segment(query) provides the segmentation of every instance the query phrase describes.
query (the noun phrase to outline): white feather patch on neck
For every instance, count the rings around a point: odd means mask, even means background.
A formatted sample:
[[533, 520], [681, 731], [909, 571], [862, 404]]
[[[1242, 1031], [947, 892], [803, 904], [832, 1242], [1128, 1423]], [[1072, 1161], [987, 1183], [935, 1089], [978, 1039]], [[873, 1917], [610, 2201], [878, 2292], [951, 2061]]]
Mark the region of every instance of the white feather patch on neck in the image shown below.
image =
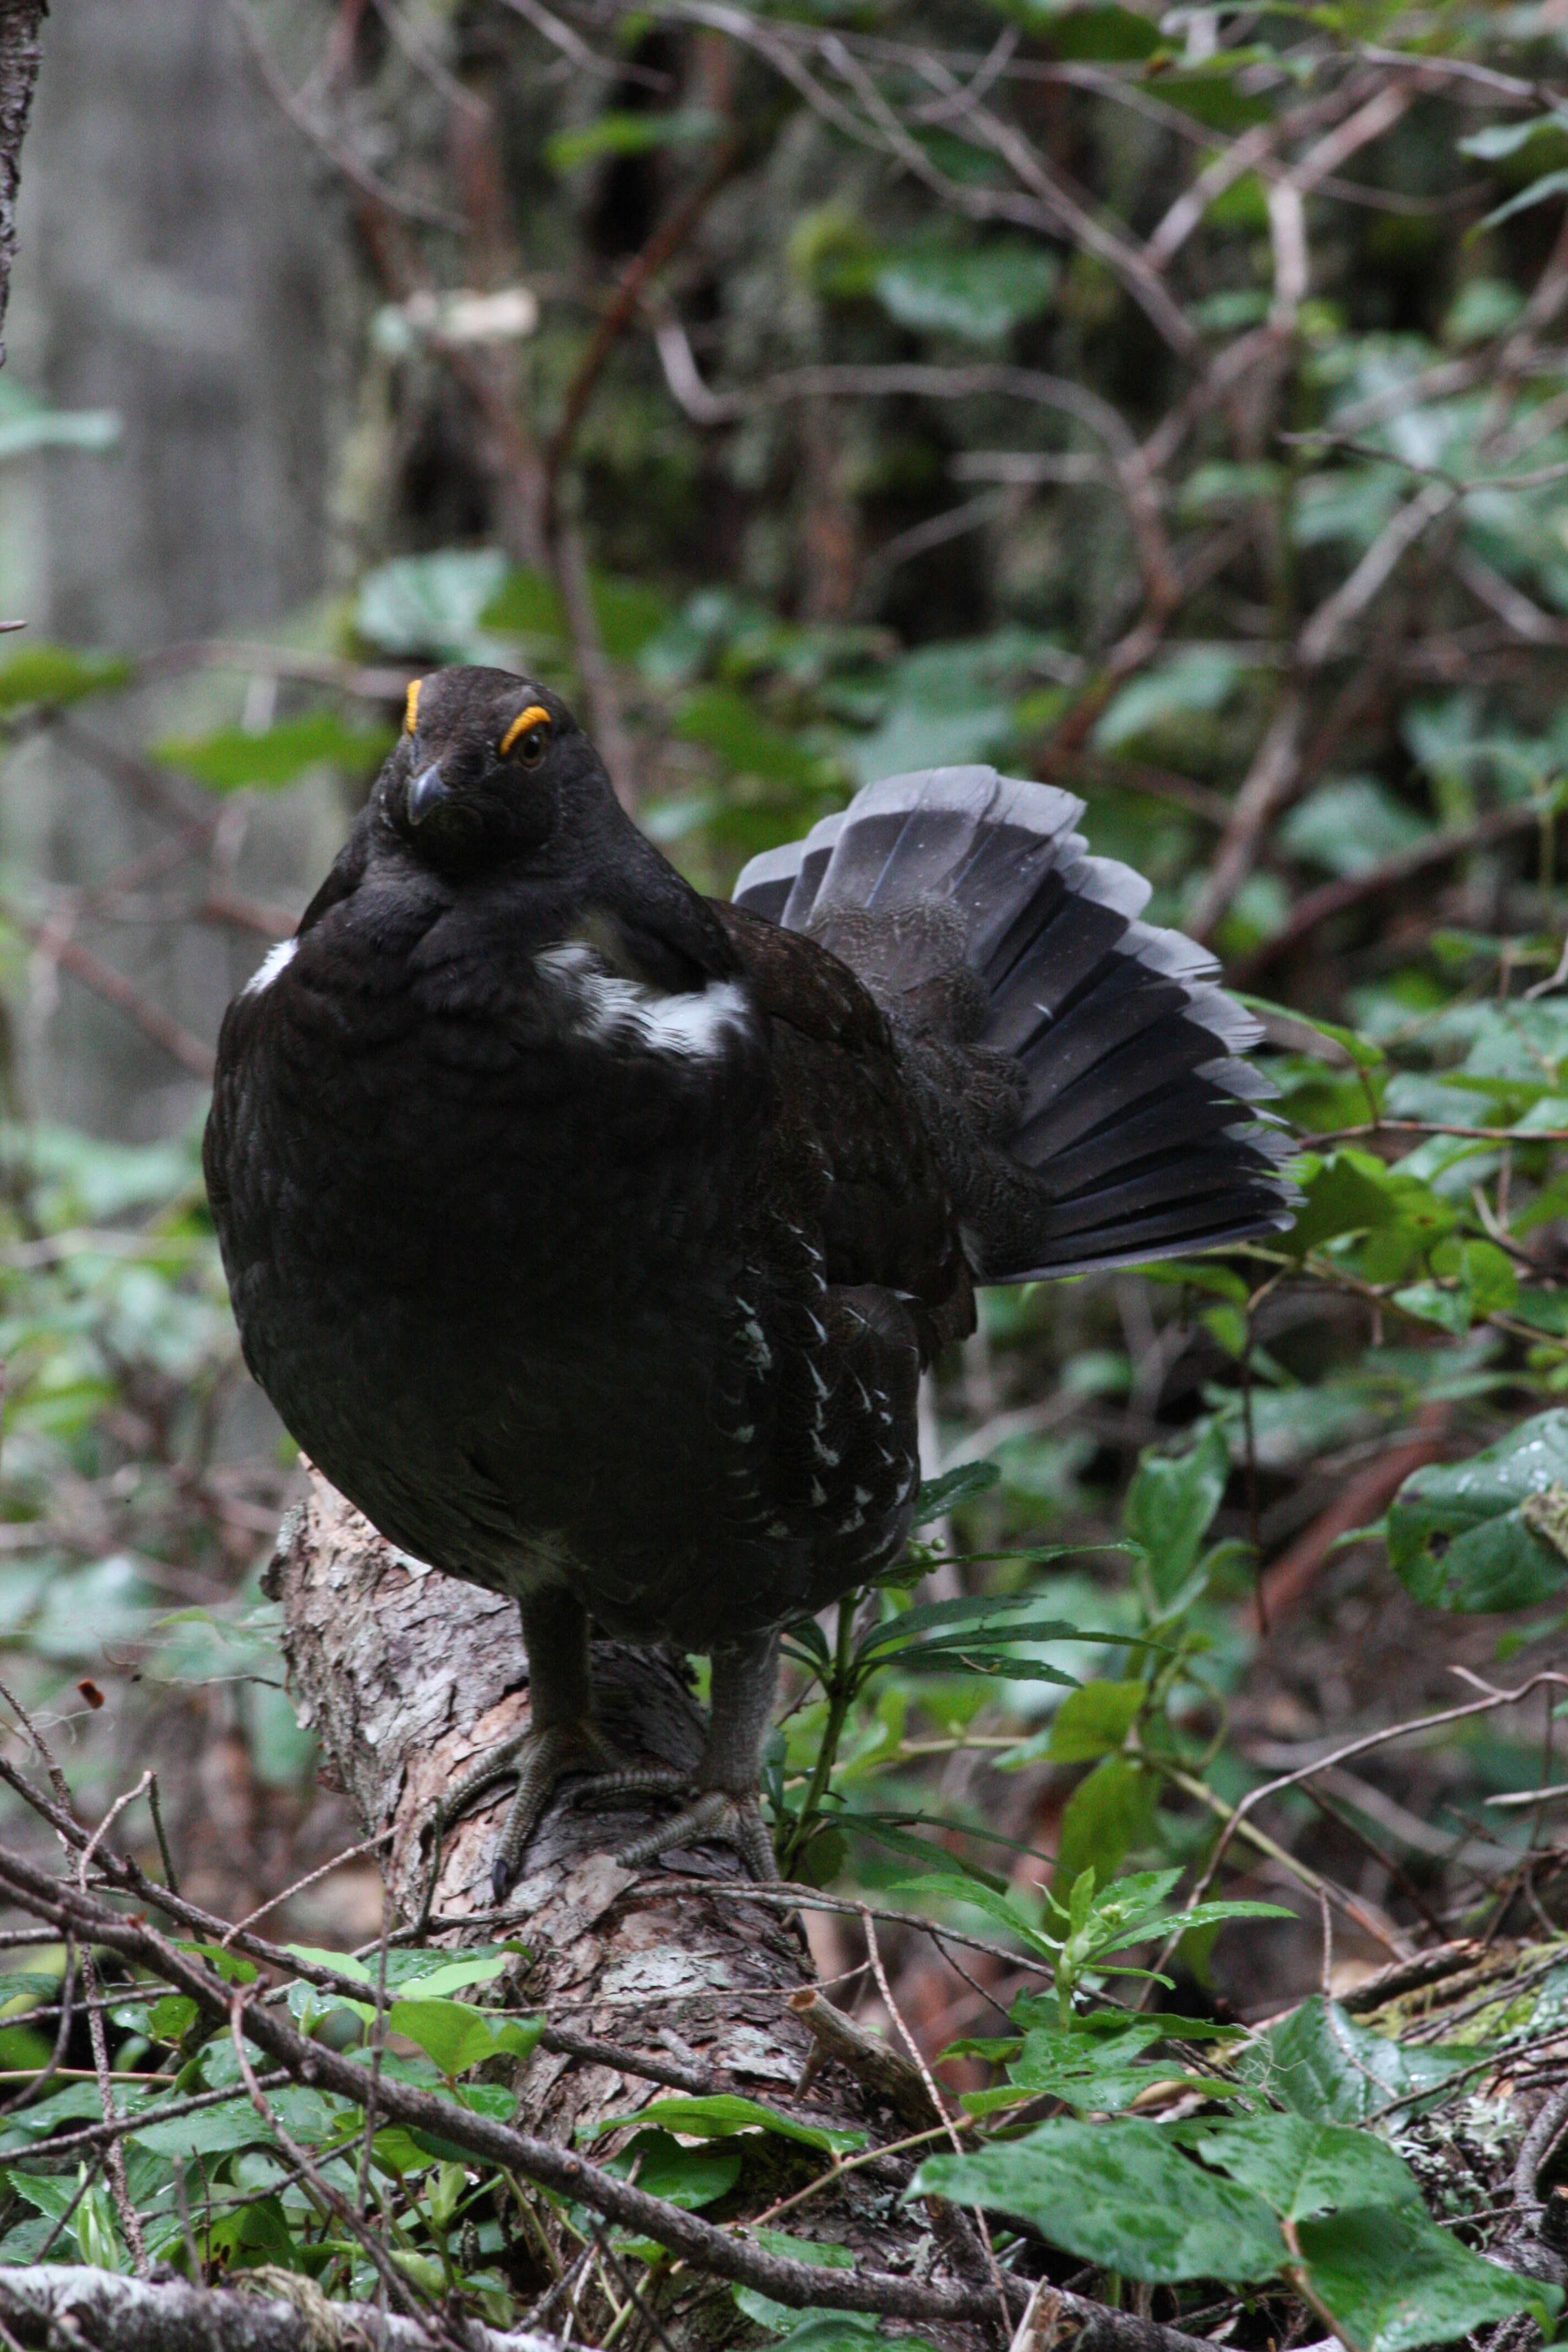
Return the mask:
[[572, 1026], [576, 1034], [594, 1042], [689, 1059], [709, 1059], [721, 1055], [729, 1041], [752, 1026], [752, 1012], [745, 987], [736, 981], [711, 981], [700, 991], [668, 992], [613, 972], [588, 944], [572, 940], [535, 955], [535, 968], [549, 986], [570, 999]]
[[268, 988], [294, 958], [299, 943], [297, 939], [290, 939], [279, 942], [270, 950], [258, 968], [241, 992], [244, 996], [259, 994]]

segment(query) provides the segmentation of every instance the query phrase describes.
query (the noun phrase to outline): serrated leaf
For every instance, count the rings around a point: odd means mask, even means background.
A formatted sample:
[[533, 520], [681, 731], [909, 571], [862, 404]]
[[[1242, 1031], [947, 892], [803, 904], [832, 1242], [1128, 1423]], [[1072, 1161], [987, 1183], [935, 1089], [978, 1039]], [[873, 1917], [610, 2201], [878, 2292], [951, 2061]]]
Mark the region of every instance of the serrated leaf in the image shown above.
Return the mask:
[[995, 1486], [1001, 1476], [1000, 1466], [992, 1461], [979, 1461], [963, 1465], [931, 1480], [923, 1481], [919, 1488], [911, 1528], [919, 1531], [956, 1507]]
[[1288, 2258], [1277, 2219], [1263, 2200], [1247, 2189], [1204, 2172], [1161, 2127], [1138, 2119], [1088, 2125], [1056, 2118], [1020, 2139], [960, 2156], [927, 2158], [910, 2193], [932, 2193], [1022, 2219], [1064, 2252], [1143, 2282], [1172, 2284], [1203, 2277], [1240, 2284], [1272, 2278]]

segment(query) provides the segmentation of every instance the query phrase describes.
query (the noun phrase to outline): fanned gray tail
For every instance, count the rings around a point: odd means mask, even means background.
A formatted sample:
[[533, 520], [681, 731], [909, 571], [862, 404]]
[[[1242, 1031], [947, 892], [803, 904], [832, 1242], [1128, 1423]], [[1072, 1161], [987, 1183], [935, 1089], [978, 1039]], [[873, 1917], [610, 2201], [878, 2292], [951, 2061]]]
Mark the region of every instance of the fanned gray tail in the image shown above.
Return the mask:
[[1062, 791], [969, 766], [931, 770], [875, 782], [801, 841], [752, 859], [739, 878], [735, 900], [792, 929], [809, 931], [848, 962], [888, 1010], [959, 1201], [974, 1274], [986, 1282], [1016, 1281], [1210, 1249], [1289, 1224], [1299, 1196], [1280, 1168], [1291, 1147], [1280, 1127], [1253, 1108], [1274, 1089], [1242, 1056], [1261, 1031], [1217, 985], [1214, 961], [1185, 937], [1137, 920], [1151, 887], [1129, 867], [1090, 856], [1076, 828], [1084, 803]]

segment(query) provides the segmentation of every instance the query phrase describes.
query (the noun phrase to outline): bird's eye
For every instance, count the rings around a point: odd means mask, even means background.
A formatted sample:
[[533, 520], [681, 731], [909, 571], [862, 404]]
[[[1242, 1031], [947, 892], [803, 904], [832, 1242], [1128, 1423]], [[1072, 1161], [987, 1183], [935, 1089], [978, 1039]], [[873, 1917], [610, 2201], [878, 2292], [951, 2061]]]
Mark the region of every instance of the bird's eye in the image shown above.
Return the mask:
[[542, 706], [534, 705], [525, 709], [508, 726], [499, 747], [501, 757], [514, 755], [525, 768], [537, 768], [544, 758], [549, 740], [550, 720], [548, 712]]

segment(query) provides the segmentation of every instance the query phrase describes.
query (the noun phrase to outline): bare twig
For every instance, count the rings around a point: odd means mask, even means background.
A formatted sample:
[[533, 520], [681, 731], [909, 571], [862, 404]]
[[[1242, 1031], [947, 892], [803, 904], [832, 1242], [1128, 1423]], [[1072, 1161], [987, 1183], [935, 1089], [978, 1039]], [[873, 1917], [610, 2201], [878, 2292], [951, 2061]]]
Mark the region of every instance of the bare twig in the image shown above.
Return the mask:
[[1537, 829], [1550, 811], [1545, 804], [1532, 803], [1494, 811], [1469, 826], [1440, 834], [1368, 869], [1321, 887], [1299, 901], [1282, 929], [1250, 950], [1231, 970], [1229, 977], [1239, 985], [1250, 985], [1290, 955], [1325, 922], [1453, 860], [1491, 846], [1519, 832]]
[[265, 41], [247, 0], [228, 0], [228, 6], [269, 96], [290, 123], [305, 136], [354, 189], [403, 218], [460, 233], [462, 220], [444, 207], [389, 185], [357, 153], [349, 143], [319, 121], [289, 84]]

